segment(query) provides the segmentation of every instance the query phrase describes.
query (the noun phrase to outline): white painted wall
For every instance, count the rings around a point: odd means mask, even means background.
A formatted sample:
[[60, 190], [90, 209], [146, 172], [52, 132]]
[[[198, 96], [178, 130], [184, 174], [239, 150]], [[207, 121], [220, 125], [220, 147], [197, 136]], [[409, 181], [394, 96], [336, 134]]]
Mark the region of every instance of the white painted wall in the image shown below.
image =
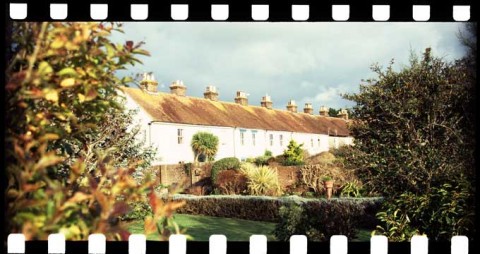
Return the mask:
[[[190, 146], [193, 135], [200, 131], [210, 132], [219, 138], [219, 148], [215, 160], [227, 157], [236, 157], [242, 160], [252, 157], [263, 155], [266, 150], [271, 151], [274, 156], [282, 154], [287, 147], [290, 140], [293, 139], [298, 143], [303, 144], [303, 148], [308, 150], [309, 154], [312, 155], [343, 145], [351, 145], [354, 139], [350, 137], [330, 137], [324, 134], [302, 133], [279, 131], [213, 126], [209, 126], [169, 123], [152, 121], [152, 117], [141, 108], [126, 94], [125, 106], [130, 109], [135, 109], [139, 111], [134, 117], [134, 122], [141, 125], [141, 129], [139, 133], [138, 142], [144, 143], [146, 146], [151, 145], [157, 149], [157, 157], [153, 164], [175, 164], [182, 161], [186, 163], [194, 161], [194, 154]], [[179, 144], [179, 129], [181, 129], [182, 139]], [[255, 133], [255, 142], [253, 139], [253, 133]], [[243, 134], [243, 144], [242, 141], [242, 132]], [[270, 139], [271, 134], [273, 139]]]

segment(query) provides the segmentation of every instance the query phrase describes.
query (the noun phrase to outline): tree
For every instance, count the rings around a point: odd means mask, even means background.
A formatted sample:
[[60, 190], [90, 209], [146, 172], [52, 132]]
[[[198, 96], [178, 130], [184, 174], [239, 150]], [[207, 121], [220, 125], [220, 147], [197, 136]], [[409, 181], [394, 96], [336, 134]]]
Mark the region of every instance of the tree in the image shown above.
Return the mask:
[[211, 161], [213, 160], [215, 156], [218, 151], [219, 140], [218, 137], [208, 132], [198, 132], [193, 135], [191, 143], [191, 146], [194, 152], [195, 156], [195, 162], [197, 162], [200, 156], [205, 156], [206, 160]]
[[[411, 56], [410, 65], [397, 72], [393, 70], [392, 64], [384, 70], [375, 64], [372, 68], [379, 78], [367, 80], [361, 85], [359, 94], [347, 94], [343, 97], [356, 102], [352, 114], [356, 120], [350, 129], [356, 143], [352, 148], [355, 154], [347, 159], [350, 164], [357, 168], [360, 176], [368, 188], [383, 195], [386, 199], [380, 219], [386, 224], [386, 229], [394, 231], [402, 228], [393, 223], [409, 224], [405, 231], [398, 234], [419, 232], [424, 233], [436, 240], [447, 239], [456, 234], [472, 235], [474, 231], [473, 222], [474, 208], [474, 177], [472, 135], [473, 119], [469, 118], [468, 105], [471, 100], [469, 85], [470, 81], [462, 64], [458, 62], [450, 63], [432, 56], [430, 49], [426, 49], [421, 59], [415, 55]], [[395, 240], [408, 240], [400, 237]], [[393, 231], [392, 236], [398, 235]]]
[[173, 212], [179, 203], [161, 203], [153, 189], [157, 183], [154, 178], [137, 183], [131, 174], [145, 162], [129, 155], [145, 155], [129, 138], [135, 133], [125, 128], [130, 121], [117, 95], [118, 87], [129, 82], [129, 77], [120, 79], [114, 73], [140, 61], [135, 57], [139, 54], [149, 55], [141, 47], [142, 43], [113, 44], [108, 38], [111, 33], [122, 28], [118, 23], [35, 23], [21, 22], [11, 24], [12, 37], [7, 52], [8, 60], [5, 89], [6, 99], [6, 137], [5, 141], [6, 171], [6, 233], [23, 233], [28, 240], [37, 239], [45, 240], [49, 234], [61, 232], [70, 240], [86, 240], [90, 233], [104, 233], [108, 239], [128, 239], [128, 232], [117, 218], [129, 211], [128, 202], [149, 201], [155, 217], [146, 219], [145, 228], [147, 234], [153, 230], [168, 233], [156, 220], [164, 218], [171, 220]]

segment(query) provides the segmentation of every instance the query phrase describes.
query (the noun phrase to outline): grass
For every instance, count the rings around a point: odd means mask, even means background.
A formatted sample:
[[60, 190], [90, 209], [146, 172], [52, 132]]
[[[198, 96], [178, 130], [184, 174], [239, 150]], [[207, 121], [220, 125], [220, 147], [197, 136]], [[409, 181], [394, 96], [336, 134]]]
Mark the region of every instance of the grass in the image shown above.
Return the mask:
[[[254, 221], [238, 219], [214, 217], [199, 215], [195, 215], [175, 214], [175, 222], [182, 228], [187, 228], [186, 234], [190, 235], [194, 241], [208, 241], [211, 234], [222, 234], [226, 236], [228, 241], [249, 241], [250, 236], [254, 234], [259, 234], [266, 235], [268, 240], [275, 240], [275, 239], [272, 233], [276, 223]], [[133, 233], [144, 234], [143, 225], [143, 221], [134, 221], [129, 226], [129, 231]]]
[[[238, 219], [216, 217], [199, 215], [175, 214], [175, 222], [182, 228], [187, 228], [186, 234], [190, 235], [193, 239], [193, 241], [208, 241], [211, 234], [222, 234], [226, 236], [228, 241], [249, 241], [250, 236], [254, 234], [259, 234], [266, 235], [269, 241], [275, 241], [275, 237], [272, 233], [276, 223], [254, 221]], [[144, 234], [143, 221], [134, 221], [129, 224], [128, 228], [131, 233]], [[370, 236], [371, 230], [367, 229], [359, 229], [357, 236], [353, 241], [356, 242], [361, 242], [370, 241]], [[154, 236], [150, 236], [146, 239], [154, 239]]]

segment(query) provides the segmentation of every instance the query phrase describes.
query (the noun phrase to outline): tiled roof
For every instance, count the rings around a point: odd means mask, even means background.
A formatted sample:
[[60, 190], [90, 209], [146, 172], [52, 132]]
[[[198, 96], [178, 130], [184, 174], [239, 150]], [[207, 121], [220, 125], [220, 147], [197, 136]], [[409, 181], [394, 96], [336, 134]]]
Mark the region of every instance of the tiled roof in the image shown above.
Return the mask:
[[174, 123], [214, 126], [236, 127], [243, 128], [295, 132], [325, 134], [344, 136], [349, 136], [349, 132], [346, 121], [342, 119], [333, 117], [327, 117], [302, 113], [296, 113], [285, 110], [269, 109], [259, 106], [244, 106], [231, 102], [214, 101], [202, 98], [183, 96], [179, 96], [168, 93], [149, 93], [137, 88], [122, 87], [121, 89], [135, 101], [156, 121]]

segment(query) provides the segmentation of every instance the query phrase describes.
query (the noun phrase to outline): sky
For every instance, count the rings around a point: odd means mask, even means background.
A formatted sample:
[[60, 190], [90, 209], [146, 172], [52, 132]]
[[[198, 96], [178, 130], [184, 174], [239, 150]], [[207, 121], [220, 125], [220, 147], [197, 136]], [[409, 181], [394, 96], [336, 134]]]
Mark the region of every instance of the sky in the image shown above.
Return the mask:
[[431, 47], [434, 55], [449, 61], [462, 57], [464, 49], [460, 44], [457, 36], [462, 27], [462, 23], [440, 23], [436, 22], [418, 23], [324, 23], [200, 23], [176, 22], [168, 23], [133, 22], [124, 24], [124, 33], [114, 33], [111, 40], [122, 43], [126, 40], [145, 41], [144, 49], [150, 51], [151, 57], [140, 57], [144, 64], [131, 67], [127, 70], [128, 74], [152, 72], [159, 83], [159, 91], [169, 92], [168, 86], [175, 80], [182, 80], [187, 87], [187, 96], [202, 97], [207, 85], [217, 86], [220, 100], [233, 102], [237, 90], [247, 92], [250, 105], [260, 105], [261, 98], [267, 94], [271, 96], [274, 108], [285, 109], [289, 100], [295, 100], [300, 112], [306, 102], [312, 103], [316, 114], [321, 105], [338, 109], [354, 106], [353, 102], [341, 98], [341, 93], [356, 93], [363, 79], [376, 77], [369, 67], [375, 63], [385, 67], [394, 59], [394, 67], [399, 69], [407, 65], [411, 52], [421, 55], [425, 48]]

